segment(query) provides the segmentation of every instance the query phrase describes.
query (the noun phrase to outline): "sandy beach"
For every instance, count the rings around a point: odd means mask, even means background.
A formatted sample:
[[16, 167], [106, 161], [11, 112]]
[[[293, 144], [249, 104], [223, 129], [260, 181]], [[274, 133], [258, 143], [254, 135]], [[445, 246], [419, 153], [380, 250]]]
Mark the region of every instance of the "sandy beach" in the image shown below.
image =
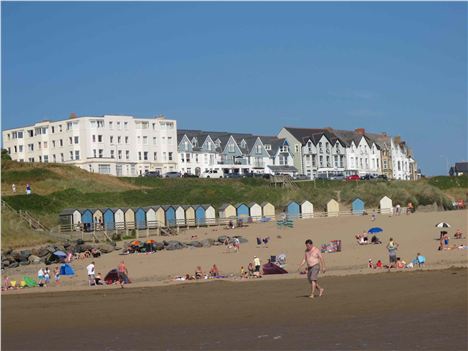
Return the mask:
[[[224, 246], [164, 251], [153, 254], [136, 254], [123, 256], [116, 252], [95, 259], [97, 271], [104, 274], [124, 259], [133, 283], [122, 289], [117, 285], [88, 287], [85, 267], [92, 259], [79, 260], [72, 263], [77, 274], [73, 277], [62, 277], [62, 287], [33, 288], [7, 291], [2, 294], [2, 348], [6, 350], [129, 350], [194, 350], [279, 349], [298, 350], [415, 350], [420, 349], [443, 350], [465, 350], [467, 346], [467, 249], [437, 251], [439, 229], [434, 225], [442, 221], [452, 224], [448, 231], [451, 238], [458, 227], [464, 232], [464, 240], [451, 240], [450, 244], [466, 245], [467, 211], [419, 213], [394, 217], [380, 215], [373, 223], [368, 216], [312, 219], [295, 221], [293, 229], [277, 229], [275, 223], [261, 223], [238, 229], [202, 228], [183, 232], [174, 239], [189, 242], [194, 235], [199, 239], [216, 238], [220, 235], [243, 235], [249, 242], [242, 244], [238, 253], [227, 253]], [[318, 245], [337, 239], [342, 240], [342, 252], [324, 254], [328, 271], [319, 280], [326, 290], [323, 297], [310, 300], [307, 280], [296, 271], [304, 253], [304, 240], [310, 238]], [[256, 254], [265, 263], [269, 256], [286, 253], [288, 274], [264, 277], [260, 279], [241, 280], [238, 276], [240, 265], [246, 266]], [[385, 245], [391, 236], [400, 244], [398, 254], [408, 262], [419, 252], [426, 256], [427, 262], [423, 269], [387, 270], [372, 270], [367, 267], [367, 259], [388, 261]], [[186, 282], [174, 281], [174, 275], [193, 274], [197, 264], [207, 271], [214, 262], [228, 278]], [[361, 246], [357, 244], [354, 235], [375, 226], [383, 228], [385, 232], [378, 234], [384, 244]], [[6, 272], [13, 279], [19, 279], [24, 275], [36, 276], [38, 265], [30, 265]], [[257, 247], [256, 237], [270, 236], [268, 247]]]
[[[162, 251], [152, 254], [141, 254], [121, 255], [121, 250], [93, 259], [76, 260], [71, 264], [77, 273], [74, 277], [62, 277], [62, 287], [39, 288], [8, 291], [7, 294], [88, 289], [86, 266], [94, 259], [96, 266], [96, 270], [104, 275], [124, 259], [129, 271], [129, 275], [133, 282], [130, 286], [137, 287], [163, 285], [173, 282], [175, 276], [188, 274], [194, 274], [195, 269], [199, 264], [206, 272], [214, 263], [219, 267], [221, 274], [238, 278], [241, 265], [246, 268], [256, 254], [265, 264], [271, 255], [286, 254], [286, 268], [291, 274], [265, 277], [262, 279], [280, 279], [303, 278], [296, 270], [303, 256], [305, 239], [311, 238], [316, 246], [338, 239], [342, 241], [342, 253], [324, 253], [327, 269], [326, 276], [362, 273], [377, 273], [382, 270], [371, 270], [367, 268], [368, 258], [376, 262], [379, 258], [384, 264], [388, 263], [388, 254], [385, 246], [391, 236], [400, 246], [397, 254], [409, 263], [419, 252], [427, 258], [426, 269], [439, 269], [454, 266], [467, 267], [467, 250], [460, 249], [437, 251], [439, 231], [435, 224], [444, 221], [451, 225], [448, 231], [451, 238], [456, 229], [461, 228], [464, 238], [460, 240], [450, 239], [450, 245], [468, 245], [467, 236], [468, 211], [447, 211], [445, 212], [419, 213], [397, 216], [379, 215], [373, 223], [368, 216], [352, 216], [329, 218], [317, 218], [294, 221], [294, 228], [278, 229], [275, 223], [263, 223], [251, 224], [246, 228], [227, 229], [214, 227], [187, 230], [174, 237], [152, 237], [158, 240], [176, 240], [188, 242], [194, 235], [200, 240], [207, 238], [215, 239], [221, 235], [241, 235], [249, 241], [241, 245], [240, 251], [227, 253], [224, 246], [213, 246], [209, 248], [190, 248], [172, 251]], [[354, 235], [375, 226], [381, 227], [384, 231], [378, 235], [383, 245], [357, 245]], [[11, 279], [19, 280], [25, 275], [36, 277], [39, 265], [29, 265], [6, 271]], [[257, 247], [256, 237], [271, 237], [267, 247]]]

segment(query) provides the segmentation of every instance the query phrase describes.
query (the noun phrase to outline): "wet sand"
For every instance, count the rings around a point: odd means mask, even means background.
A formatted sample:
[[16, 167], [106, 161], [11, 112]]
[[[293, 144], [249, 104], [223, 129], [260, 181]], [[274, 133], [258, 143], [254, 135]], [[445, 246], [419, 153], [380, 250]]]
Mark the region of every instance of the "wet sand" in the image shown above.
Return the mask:
[[446, 270], [401, 272], [335, 277], [324, 277], [319, 281], [326, 289], [324, 297], [313, 299], [307, 297], [309, 292], [306, 279], [193, 282], [171, 286], [97, 289], [85, 291], [53, 292], [2, 295], [2, 350], [232, 350], [236, 349], [267, 350], [466, 350], [468, 346], [467, 335], [467, 300], [468, 272], [466, 268], [452, 268]]

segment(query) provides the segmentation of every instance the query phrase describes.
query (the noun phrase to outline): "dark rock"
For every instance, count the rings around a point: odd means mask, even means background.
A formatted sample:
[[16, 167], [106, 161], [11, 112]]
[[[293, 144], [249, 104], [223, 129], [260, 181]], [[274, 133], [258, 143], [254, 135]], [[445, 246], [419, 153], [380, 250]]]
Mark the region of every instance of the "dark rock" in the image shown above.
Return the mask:
[[66, 249], [72, 245], [72, 243], [68, 242], [64, 242], [63, 245], [65, 249]]
[[225, 235], [222, 235], [217, 238], [218, 242], [223, 243], [224, 243], [226, 239], [230, 240], [230, 238], [229, 237]]
[[8, 260], [4, 260], [6, 261], [2, 261], [2, 268], [6, 268], [9, 267], [10, 263]]
[[15, 262], [16, 262], [15, 258], [11, 255], [9, 255], [5, 257], [5, 260], [9, 261], [10, 263]]
[[15, 250], [14, 249], [11, 253], [11, 255], [14, 259], [15, 261], [19, 261], [20, 257], [20, 252]]
[[39, 248], [37, 256], [42, 257], [44, 257], [48, 255], [49, 253], [48, 249], [46, 247], [42, 247], [40, 248]]
[[199, 248], [204, 246], [203, 245], [200, 241], [191, 241], [191, 242], [186, 245], [188, 245]]
[[45, 264], [48, 265], [52, 264], [57, 263], [59, 262], [59, 258], [56, 256], [52, 254], [49, 254], [45, 259]]
[[97, 245], [97, 249], [98, 249], [103, 253], [109, 253], [114, 251], [115, 249], [116, 248], [112, 245], [104, 243], [101, 243]]
[[205, 247], [211, 247], [212, 245], [213, 240], [211, 239], [205, 239], [201, 241], [202, 246]]
[[41, 249], [36, 247], [31, 249], [31, 254], [37, 256], [39, 256], [39, 250]]
[[91, 250], [93, 247], [93, 245], [88, 244], [84, 243], [86, 244], [77, 245], [75, 248], [75, 252], [81, 253], [82, 252], [86, 252], [84, 251]]
[[22, 261], [27, 260], [28, 257], [32, 254], [31, 250], [24, 250], [20, 251], [20, 260]]
[[19, 265], [23, 266], [24, 265], [28, 265], [31, 263], [27, 260], [25, 261], [21, 261], [20, 260]]
[[16, 261], [11, 263], [10, 264], [8, 268], [15, 268], [19, 266], [19, 262]]
[[51, 253], [55, 252], [56, 250], [54, 246], [47, 246], [47, 250]]

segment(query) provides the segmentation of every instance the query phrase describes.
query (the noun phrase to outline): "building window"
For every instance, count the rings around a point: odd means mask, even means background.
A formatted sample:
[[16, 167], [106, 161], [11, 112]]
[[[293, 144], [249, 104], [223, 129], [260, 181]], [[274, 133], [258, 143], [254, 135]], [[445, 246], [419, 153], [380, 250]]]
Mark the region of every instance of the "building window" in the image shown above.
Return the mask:
[[105, 150], [102, 149], [100, 149], [98, 150], [99, 158], [103, 158], [103, 151]]
[[130, 153], [129, 150], [126, 150], [126, 158], [128, 161], [130, 157]]
[[127, 130], [128, 130], [128, 122], [124, 122], [124, 129]]
[[74, 142], [75, 144], [79, 144], [79, 137], [77, 136], [74, 137]]
[[163, 152], [163, 161], [166, 161], [167, 160], [166, 153], [167, 152]]
[[102, 120], [98, 120], [97, 123], [97, 128], [104, 128], [104, 121]]
[[69, 137], [69, 145], [72, 145], [73, 143], [73, 138], [71, 137]]
[[117, 130], [121, 130], [121, 123], [119, 122], [117, 122]]
[[121, 144], [121, 136], [118, 136], [117, 139], [117, 143], [120, 144]]
[[64, 162], [64, 154], [62, 153], [60, 154], [61, 162]]
[[110, 150], [110, 157], [113, 158], [115, 157], [114, 152], [114, 150]]
[[53, 158], [53, 162], [56, 163], [56, 156], [54, 153]]
[[147, 136], [143, 136], [143, 145], [148, 145], [148, 140]]
[[34, 130], [28, 130], [28, 133], [29, 137], [33, 137], [34, 135]]
[[34, 151], [34, 144], [28, 144], [28, 151]]
[[97, 139], [99, 143], [102, 143], [103, 139], [103, 136], [102, 135], [98, 135], [98, 138]]
[[93, 149], [93, 154], [94, 158], [97, 158], [97, 150], [95, 149]]
[[234, 150], [234, 145], [232, 142], [230, 145], [229, 143], [228, 150], [230, 152], [234, 152], [235, 148]]
[[47, 141], [44, 141], [43, 146], [45, 149], [48, 147]]
[[19, 152], [23, 152], [23, 145], [19, 145]]
[[109, 141], [110, 139], [110, 144], [113, 144], [113, 136], [110, 136]]
[[154, 161], [157, 161], [157, 152], [154, 152], [153, 158], [154, 156]]
[[96, 142], [96, 135], [92, 135], [92, 142]]
[[73, 151], [71, 151], [69, 152], [70, 156], [70, 160], [73, 160]]
[[171, 161], [173, 160], [173, 152], [169, 152], [168, 155], [168, 160]]
[[148, 152], [144, 152], [143, 155], [144, 160], [148, 160]]
[[122, 150], [118, 150], [118, 159], [121, 160], [122, 158]]
[[[172, 145], [172, 137], [169, 136], [168, 139], [168, 145]], [[208, 143], [210, 147], [209, 150], [211, 150], [211, 143]]]
[[98, 164], [98, 172], [102, 174], [109, 174], [111, 173], [111, 169], [110, 164]]
[[80, 154], [78, 153], [81, 153], [77, 150], [75, 150], [75, 160], [79, 160], [80, 158]]
[[142, 160], [141, 153], [142, 152], [138, 152], [138, 157], [140, 161]]
[[109, 121], [109, 129], [112, 130], [113, 130], [113, 122], [111, 121]]
[[153, 145], [156, 145], [157, 143], [157, 138], [155, 137], [153, 137]]

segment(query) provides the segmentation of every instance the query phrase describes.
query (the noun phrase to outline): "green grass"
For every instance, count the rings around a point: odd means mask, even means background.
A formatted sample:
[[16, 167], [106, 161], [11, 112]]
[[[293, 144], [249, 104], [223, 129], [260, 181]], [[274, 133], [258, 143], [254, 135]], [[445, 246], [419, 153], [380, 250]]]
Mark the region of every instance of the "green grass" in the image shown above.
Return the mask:
[[[190, 205], [199, 204], [211, 204], [217, 208], [224, 203], [253, 202], [270, 202], [280, 209], [292, 200], [297, 201], [310, 200], [317, 211], [323, 211], [330, 199], [339, 199], [343, 208], [350, 207], [353, 199], [360, 198], [365, 202], [367, 208], [378, 207], [380, 199], [384, 196], [389, 196], [395, 204], [399, 203], [404, 207], [410, 200], [416, 206], [436, 203], [450, 209], [452, 198], [467, 200], [468, 177], [437, 177], [410, 182], [404, 181], [364, 181], [352, 182], [324, 180], [297, 182], [297, 189], [290, 189], [271, 186], [268, 180], [256, 178], [232, 179], [199, 179], [195, 178], [165, 179], [148, 177], [120, 178], [89, 173], [72, 166], [65, 166], [49, 164], [21, 164], [11, 161], [7, 161], [2, 164], [2, 198], [15, 209], [27, 210], [49, 227], [57, 225], [59, 213], [66, 208], [140, 207], [153, 205], [182, 204]], [[29, 196], [8, 194], [10, 183], [19, 179], [28, 179], [32, 176], [33, 194]]]

